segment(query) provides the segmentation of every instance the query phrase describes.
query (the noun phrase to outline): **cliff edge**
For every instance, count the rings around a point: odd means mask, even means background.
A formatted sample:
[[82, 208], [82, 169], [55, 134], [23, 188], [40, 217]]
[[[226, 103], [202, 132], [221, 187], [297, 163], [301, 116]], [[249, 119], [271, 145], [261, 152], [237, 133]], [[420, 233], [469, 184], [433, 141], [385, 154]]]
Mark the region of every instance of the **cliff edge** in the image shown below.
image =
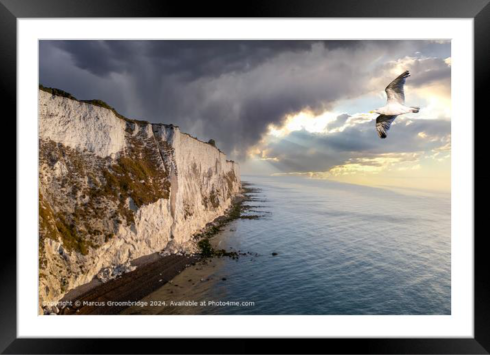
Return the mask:
[[89, 282], [103, 269], [119, 267], [138, 257], [166, 249], [172, 252], [196, 252], [196, 243], [193, 236], [230, 207], [233, 198], [240, 190], [239, 164], [226, 160], [226, 155], [210, 144], [202, 142], [182, 132], [176, 126], [132, 120], [123, 117], [101, 101], [82, 102], [69, 95], [59, 95], [60, 91], [42, 88], [39, 92], [39, 232], [40, 302], [60, 300], [71, 289]]

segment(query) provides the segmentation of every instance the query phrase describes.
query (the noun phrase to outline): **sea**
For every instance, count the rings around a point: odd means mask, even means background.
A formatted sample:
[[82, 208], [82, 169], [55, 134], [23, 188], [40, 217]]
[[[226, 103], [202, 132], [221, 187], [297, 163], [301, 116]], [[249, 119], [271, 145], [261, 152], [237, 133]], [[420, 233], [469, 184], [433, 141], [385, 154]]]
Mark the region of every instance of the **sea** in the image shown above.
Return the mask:
[[251, 200], [246, 202], [245, 218], [233, 221], [211, 240], [214, 247], [238, 252], [242, 255], [237, 259], [227, 257], [217, 258], [187, 268], [173, 280], [145, 298], [150, 305], [146, 307], [133, 307], [126, 310], [125, 314], [209, 314], [262, 315], [451, 315], [451, 199], [448, 193], [362, 186], [295, 176], [242, 176], [252, 189]]

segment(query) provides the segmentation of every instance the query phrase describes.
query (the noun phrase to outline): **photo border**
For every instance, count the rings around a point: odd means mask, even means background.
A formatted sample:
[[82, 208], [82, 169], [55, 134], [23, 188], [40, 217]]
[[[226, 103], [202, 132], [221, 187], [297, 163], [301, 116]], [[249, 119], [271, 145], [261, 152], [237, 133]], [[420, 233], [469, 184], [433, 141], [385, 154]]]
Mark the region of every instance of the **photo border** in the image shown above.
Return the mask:
[[[474, 30], [475, 136], [484, 134], [484, 112], [488, 99], [484, 96], [490, 69], [490, 0], [416, 0], [412, 1], [390, 0], [360, 0], [312, 1], [307, 3], [297, 0], [285, 2], [279, 1], [249, 1], [241, 10], [232, 10], [219, 3], [196, 3], [191, 6], [183, 2], [112, 0], [101, 1], [91, 0], [82, 2], [74, 0], [0, 0], [0, 71], [3, 105], [3, 115], [7, 123], [12, 123], [16, 112], [17, 18], [36, 18], [147, 17], [332, 17], [366, 18], [371, 17], [398, 18], [474, 18]], [[488, 353], [490, 346], [490, 313], [489, 280], [484, 270], [490, 269], [490, 263], [483, 243], [487, 236], [475, 230], [474, 236], [475, 272], [475, 337], [471, 339], [285, 339], [278, 340], [266, 339], [197, 339], [184, 341], [176, 339], [37, 339], [17, 338], [16, 307], [16, 241], [6, 233], [0, 253], [2, 264], [0, 295], [0, 350], [6, 353], [155, 353], [161, 352], [184, 353], [249, 353], [269, 351], [280, 353], [444, 353]], [[475, 193], [475, 204], [488, 196], [488, 190], [483, 183], [486, 174], [481, 166], [477, 168], [475, 164], [475, 191], [477, 185], [480, 189], [478, 195]], [[485, 150], [481, 138], [475, 145], [475, 163], [478, 153], [483, 154]], [[484, 213], [475, 207], [475, 229], [477, 214]], [[21, 127], [15, 127], [16, 133], [21, 134]], [[477, 126], [476, 116], [482, 116]]]

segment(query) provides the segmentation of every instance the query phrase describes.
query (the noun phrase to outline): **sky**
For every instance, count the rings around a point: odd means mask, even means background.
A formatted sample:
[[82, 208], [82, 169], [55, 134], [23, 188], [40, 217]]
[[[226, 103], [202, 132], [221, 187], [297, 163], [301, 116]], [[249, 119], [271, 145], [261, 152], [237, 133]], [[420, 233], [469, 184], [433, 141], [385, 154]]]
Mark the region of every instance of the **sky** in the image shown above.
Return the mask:
[[[102, 99], [126, 117], [158, 123], [171, 123], [204, 141], [214, 139], [221, 150], [240, 163], [242, 174], [295, 175], [357, 184], [440, 191], [450, 191], [451, 124], [451, 45], [449, 41], [434, 40], [414, 41], [297, 41], [70, 41], [40, 41], [39, 74], [41, 84], [67, 91], [79, 99]], [[406, 69], [412, 74], [405, 84], [406, 105], [421, 107], [420, 113], [400, 116], [393, 123], [386, 139], [379, 139], [375, 129], [376, 115], [368, 112], [386, 104], [385, 87]]]

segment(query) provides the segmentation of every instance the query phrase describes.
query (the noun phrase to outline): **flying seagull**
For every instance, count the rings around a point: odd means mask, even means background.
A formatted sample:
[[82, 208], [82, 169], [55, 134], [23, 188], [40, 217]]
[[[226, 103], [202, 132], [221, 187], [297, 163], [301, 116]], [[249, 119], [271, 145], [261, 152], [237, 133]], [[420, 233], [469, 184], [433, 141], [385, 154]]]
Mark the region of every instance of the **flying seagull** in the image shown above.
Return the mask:
[[419, 113], [419, 107], [411, 107], [405, 106], [405, 100], [404, 87], [405, 81], [410, 75], [408, 70], [400, 75], [389, 84], [385, 89], [387, 96], [387, 104], [383, 107], [369, 112], [372, 113], [378, 113], [379, 115], [376, 120], [376, 127], [379, 137], [383, 139], [387, 137], [387, 131], [389, 130], [392, 123], [398, 115], [409, 113]]

